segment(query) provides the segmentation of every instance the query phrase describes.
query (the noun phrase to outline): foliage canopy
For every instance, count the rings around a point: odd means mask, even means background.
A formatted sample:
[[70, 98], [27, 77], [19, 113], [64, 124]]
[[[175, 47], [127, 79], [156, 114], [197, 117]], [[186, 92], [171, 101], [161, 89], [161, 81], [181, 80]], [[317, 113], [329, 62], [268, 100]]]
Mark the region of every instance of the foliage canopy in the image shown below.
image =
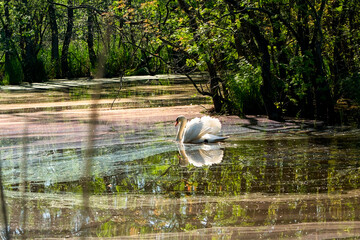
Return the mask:
[[[320, 119], [332, 123], [338, 119], [337, 103], [346, 101], [351, 105], [358, 105], [360, 101], [359, 51], [360, 47], [360, 3], [355, 0], [344, 1], [340, 0], [291, 1], [285, 0], [246, 0], [242, 1], [230, 0], [122, 0], [118, 1], [78, 0], [4, 0], [0, 2], [1, 21], [0, 28], [1, 84], [19, 84], [23, 82], [41, 82], [49, 78], [100, 77], [141, 74], [174, 73], [186, 74], [199, 92], [212, 98], [215, 112], [226, 112], [242, 115], [252, 113], [267, 113], [270, 119], [281, 120], [285, 115]], [[192, 79], [193, 73], [202, 72], [207, 84], [200, 84]]]

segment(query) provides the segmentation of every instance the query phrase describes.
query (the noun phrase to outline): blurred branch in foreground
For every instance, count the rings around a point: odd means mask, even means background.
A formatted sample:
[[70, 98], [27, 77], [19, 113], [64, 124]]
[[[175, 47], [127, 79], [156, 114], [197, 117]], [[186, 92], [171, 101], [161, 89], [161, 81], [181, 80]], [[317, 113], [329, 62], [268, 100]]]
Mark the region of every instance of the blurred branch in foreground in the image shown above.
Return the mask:
[[[2, 160], [1, 160], [0, 161], [0, 192], [1, 210], [1, 216], [4, 218], [2, 219], [3, 223], [4, 229], [2, 230], [3, 234], [0, 234], [6, 239], [10, 239], [8, 221], [7, 214], [7, 210], [3, 188], [2, 175]], [[0, 153], [0, 159], [1, 159], [1, 152]]]
[[20, 168], [20, 177], [21, 181], [20, 183], [21, 201], [21, 205], [23, 209], [22, 212], [23, 212], [22, 227], [22, 239], [26, 239], [27, 229], [27, 199], [25, 194], [26, 192], [27, 179], [28, 167], [28, 140], [29, 142], [28, 135], [28, 122], [26, 118], [25, 122], [22, 139], [22, 156]]
[[90, 191], [90, 184], [92, 172], [92, 165], [95, 146], [94, 147], [96, 132], [96, 127], [98, 119], [97, 105], [101, 90], [101, 85], [99, 85], [94, 88], [92, 96], [92, 100], [90, 111], [88, 136], [86, 149], [84, 155], [84, 165], [82, 182], [83, 194], [83, 203], [84, 213], [83, 217], [84, 221], [84, 225], [88, 222], [84, 220], [91, 214], [89, 205]]

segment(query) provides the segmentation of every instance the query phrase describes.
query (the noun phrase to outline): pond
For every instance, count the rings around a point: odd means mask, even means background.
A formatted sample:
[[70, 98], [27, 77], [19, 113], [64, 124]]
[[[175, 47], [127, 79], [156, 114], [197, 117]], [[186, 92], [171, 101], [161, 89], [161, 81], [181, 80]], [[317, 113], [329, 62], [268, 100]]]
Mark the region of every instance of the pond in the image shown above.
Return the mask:
[[[112, 110], [98, 106], [93, 141], [89, 141], [90, 117], [92, 111], [87, 108], [42, 109], [24, 112], [4, 112], [1, 116], [1, 161], [3, 184], [8, 217], [8, 229], [13, 238], [67, 238], [106, 237], [160, 239], [188, 239], [211, 238], [217, 239], [306, 238], [360, 238], [360, 131], [356, 129], [336, 127], [331, 128], [323, 127], [315, 122], [298, 121], [274, 122], [258, 116], [251, 116], [247, 119], [240, 119], [234, 116], [219, 116], [223, 126], [221, 134], [229, 137], [225, 142], [214, 144], [179, 144], [174, 141], [176, 132], [173, 123], [179, 113], [183, 113], [190, 117], [201, 116], [204, 107], [209, 107], [207, 98], [199, 98], [200, 105], [190, 105], [192, 99], [178, 103], [169, 101], [165, 106], [146, 108], [120, 106]], [[157, 91], [158, 96], [177, 95], [179, 91]], [[91, 176], [87, 179], [85, 170], [88, 162], [91, 167]], [[153, 96], [139, 93], [143, 100]], [[90, 145], [92, 150], [90, 158], [87, 150]], [[6, 234], [3, 229], [0, 236], [4, 239]]]

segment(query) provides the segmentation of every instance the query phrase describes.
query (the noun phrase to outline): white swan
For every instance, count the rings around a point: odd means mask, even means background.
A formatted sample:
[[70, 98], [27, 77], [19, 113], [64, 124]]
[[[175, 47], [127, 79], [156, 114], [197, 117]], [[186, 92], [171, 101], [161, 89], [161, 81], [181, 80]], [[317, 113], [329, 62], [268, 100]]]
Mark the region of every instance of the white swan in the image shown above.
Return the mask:
[[222, 141], [228, 137], [222, 137], [213, 135], [217, 133], [221, 130], [221, 124], [218, 119], [207, 116], [200, 118], [195, 118], [189, 121], [183, 116], [179, 116], [176, 120], [175, 126], [180, 125], [178, 129], [176, 140], [182, 143], [212, 143]]

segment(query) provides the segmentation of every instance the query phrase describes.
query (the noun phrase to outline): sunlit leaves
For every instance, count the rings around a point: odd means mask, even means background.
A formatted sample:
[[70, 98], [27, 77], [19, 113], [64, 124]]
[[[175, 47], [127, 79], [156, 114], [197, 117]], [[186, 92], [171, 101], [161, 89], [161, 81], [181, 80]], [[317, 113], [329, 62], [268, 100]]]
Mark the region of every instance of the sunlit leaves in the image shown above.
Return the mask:
[[156, 0], [152, 1], [147, 1], [140, 4], [140, 9], [145, 9], [143, 10], [149, 9], [147, 10], [151, 9], [156, 6], [158, 1]]
[[186, 64], [188, 67], [192, 67], [196, 66], [196, 61], [193, 59], [186, 59]]

